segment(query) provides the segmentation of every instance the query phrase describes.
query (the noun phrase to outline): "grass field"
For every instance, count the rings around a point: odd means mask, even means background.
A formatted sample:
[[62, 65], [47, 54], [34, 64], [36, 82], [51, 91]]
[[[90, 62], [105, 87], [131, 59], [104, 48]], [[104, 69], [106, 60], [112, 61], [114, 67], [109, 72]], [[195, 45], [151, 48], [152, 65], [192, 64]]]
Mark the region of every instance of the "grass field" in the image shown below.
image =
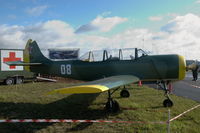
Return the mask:
[[[107, 93], [88, 95], [89, 94], [81, 95], [45, 95], [47, 92], [56, 88], [66, 87], [67, 83], [56, 83], [41, 82], [37, 83], [29, 83], [11, 86], [0, 85], [0, 119], [35, 119], [39, 118], [46, 119], [86, 119], [109, 120], [132, 121], [167, 121], [168, 117], [168, 109], [163, 107], [162, 103], [165, 97], [163, 95], [163, 91], [156, 90], [145, 86], [141, 87], [134, 85], [129, 86], [131, 94], [131, 98], [120, 98], [118, 90], [112, 97], [119, 102], [121, 109], [120, 113], [112, 114], [105, 113], [104, 106], [107, 99]], [[135, 124], [113, 123], [0, 123], [0, 133], [63, 133], [68, 132], [93, 133], [106, 132], [113, 133], [117, 132], [122, 133], [160, 133], [167, 132], [167, 125], [155, 124]], [[176, 120], [171, 123], [171, 133], [198, 133], [200, 130], [200, 108], [198, 108]], [[197, 102], [172, 95], [172, 98], [174, 102], [174, 107], [171, 108], [171, 118], [194, 106], [199, 104]]]

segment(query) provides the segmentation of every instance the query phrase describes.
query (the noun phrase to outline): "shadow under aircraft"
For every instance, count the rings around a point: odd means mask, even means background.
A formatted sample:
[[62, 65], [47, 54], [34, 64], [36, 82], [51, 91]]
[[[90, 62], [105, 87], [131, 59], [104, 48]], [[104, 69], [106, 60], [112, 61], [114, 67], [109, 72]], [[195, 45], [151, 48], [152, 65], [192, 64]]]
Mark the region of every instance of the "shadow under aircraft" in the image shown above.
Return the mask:
[[[106, 118], [108, 114], [103, 110], [105, 109], [93, 109], [89, 108], [89, 107], [99, 94], [72, 94], [74, 95], [70, 95], [67, 97], [62, 99], [48, 104], [28, 103], [22, 103], [0, 102], [0, 116], [9, 119], [33, 119], [31, 118], [38, 119], [42, 118], [45, 119], [88, 119], [88, 115], [91, 119], [102, 119]], [[12, 132], [29, 133], [33, 133], [37, 131], [38, 130], [43, 129], [53, 124], [54, 123], [1, 123], [0, 126], [0, 131], [3, 132]], [[91, 125], [93, 123], [80, 123], [78, 124], [73, 126], [69, 124], [66, 124], [65, 129], [67, 131], [79, 131], [84, 129]], [[78, 99], [81, 101], [77, 102], [77, 100]]]

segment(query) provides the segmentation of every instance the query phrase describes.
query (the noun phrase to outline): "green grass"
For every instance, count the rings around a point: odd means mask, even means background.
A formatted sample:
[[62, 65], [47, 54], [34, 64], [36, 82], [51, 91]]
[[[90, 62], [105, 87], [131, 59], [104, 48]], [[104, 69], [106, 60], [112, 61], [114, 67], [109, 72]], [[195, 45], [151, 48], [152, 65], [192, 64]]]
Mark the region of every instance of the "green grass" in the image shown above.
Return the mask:
[[[143, 87], [138, 87], [135, 85], [127, 86], [130, 88], [131, 98], [119, 98], [119, 91], [114, 92], [113, 98], [119, 102], [121, 109], [120, 113], [110, 114], [106, 113], [104, 109], [104, 105], [107, 99], [107, 93], [88, 95], [89, 94], [79, 95], [46, 95], [44, 94], [56, 88], [65, 87], [70, 84], [64, 83], [55, 83], [41, 82], [39, 83], [28, 83], [19, 85], [9, 86], [0, 85], [0, 119], [35, 119], [39, 118], [54, 119], [86, 119], [109, 120], [132, 121], [166, 121], [168, 118], [168, 109], [163, 107], [162, 103], [165, 98], [162, 91], [159, 91], [145, 86]], [[113, 123], [0, 123], [0, 133], [58, 133], [73, 132], [88, 133], [109, 132], [113, 133], [117, 132], [122, 133], [160, 133], [167, 132], [167, 125], [155, 124], [135, 124]], [[200, 131], [200, 107], [188, 113], [171, 123], [171, 132], [182, 133], [187, 133], [189, 132], [194, 133]], [[194, 106], [199, 104], [197, 102], [172, 95], [174, 105], [171, 109], [171, 118]]]

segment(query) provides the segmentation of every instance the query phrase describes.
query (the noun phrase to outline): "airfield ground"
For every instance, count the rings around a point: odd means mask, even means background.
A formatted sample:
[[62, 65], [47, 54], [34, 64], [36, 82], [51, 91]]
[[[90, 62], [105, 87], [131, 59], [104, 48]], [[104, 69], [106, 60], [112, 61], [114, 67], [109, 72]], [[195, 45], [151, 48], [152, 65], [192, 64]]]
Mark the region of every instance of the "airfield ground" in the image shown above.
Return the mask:
[[[41, 82], [21, 84], [19, 85], [8, 86], [0, 85], [0, 119], [50, 119], [86, 119], [109, 120], [132, 121], [143, 121], [147, 122], [162, 121], [167, 121], [168, 117], [168, 110], [161, 105], [165, 97], [163, 95], [163, 91], [153, 89], [146, 86], [140, 87], [133, 85], [129, 86], [131, 94], [131, 98], [120, 98], [118, 90], [112, 97], [119, 102], [121, 109], [120, 113], [112, 114], [105, 113], [104, 106], [107, 99], [107, 93], [88, 95], [87, 94], [83, 95], [46, 95], [44, 94], [56, 88], [65, 87], [75, 81], [68, 82], [65, 81], [57, 83]], [[119, 132], [141, 133], [145, 132], [152, 133], [160, 133], [167, 132], [167, 124], [136, 124], [114, 123], [0, 123], [0, 133], [62, 133], [69, 132], [90, 133], [107, 132], [112, 133]], [[184, 133], [196, 133], [200, 131], [200, 107], [188, 113], [171, 123], [171, 132]], [[200, 103], [187, 99], [173, 95], [172, 96], [175, 105], [171, 109], [171, 118], [194, 106]]]

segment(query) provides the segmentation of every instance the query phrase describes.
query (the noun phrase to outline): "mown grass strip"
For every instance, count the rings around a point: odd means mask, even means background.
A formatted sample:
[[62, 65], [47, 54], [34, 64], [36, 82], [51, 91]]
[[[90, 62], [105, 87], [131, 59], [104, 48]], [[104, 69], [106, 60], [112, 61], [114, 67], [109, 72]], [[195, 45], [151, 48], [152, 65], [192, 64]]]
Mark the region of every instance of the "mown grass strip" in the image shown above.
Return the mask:
[[[40, 83], [30, 83], [12, 86], [8, 86], [0, 85], [0, 119], [66, 119], [83, 120], [87, 119], [91, 120], [134, 121], [142, 121], [146, 122], [151, 121], [168, 121], [168, 113], [167, 109], [163, 107], [162, 103], [165, 98], [162, 91], [153, 89], [146, 86], [140, 87], [134, 85], [126, 86], [130, 89], [131, 97], [129, 98], [121, 98], [118, 90], [112, 97], [120, 103], [121, 111], [115, 114], [109, 114], [105, 112], [104, 108], [107, 97], [107, 93], [96, 94], [72, 95], [43, 95], [56, 88], [62, 88], [68, 86], [70, 83], [54, 83], [42, 82]], [[128, 132], [132, 133], [134, 132], [141, 133], [145, 132], [152, 133], [161, 133], [166, 132], [167, 124], [150, 124], [152, 123], [144, 124], [122, 123], [49, 123], [4, 123], [0, 123], [0, 132], [6, 132], [11, 133], [15, 132], [26, 133], [28, 132], [33, 133], [47, 133], [60, 132], [58, 133], [73, 132], [89, 133], [96, 132]], [[171, 123], [171, 132], [182, 132], [180, 133], [196, 132], [200, 131], [200, 121], [199, 108], [198, 108], [186, 114]], [[171, 109], [171, 116], [172, 118], [180, 114], [186, 110], [200, 103], [187, 99], [173, 95], [170, 97], [174, 100], [174, 105]]]

